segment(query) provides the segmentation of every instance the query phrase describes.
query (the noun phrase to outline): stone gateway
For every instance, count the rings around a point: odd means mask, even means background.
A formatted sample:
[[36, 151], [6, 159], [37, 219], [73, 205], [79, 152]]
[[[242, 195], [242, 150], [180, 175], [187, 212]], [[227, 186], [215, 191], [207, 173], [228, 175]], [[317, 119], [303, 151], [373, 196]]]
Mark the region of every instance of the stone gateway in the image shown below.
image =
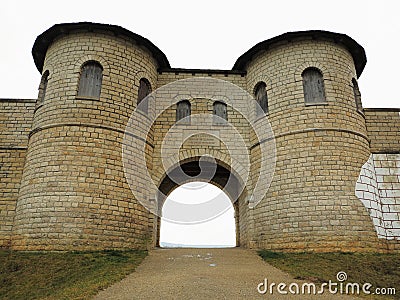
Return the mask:
[[400, 109], [363, 108], [357, 81], [366, 64], [365, 50], [347, 35], [323, 31], [291, 32], [260, 42], [238, 58], [231, 70], [183, 69], [171, 67], [165, 54], [147, 39], [118, 26], [92, 23], [56, 24], [37, 37], [32, 52], [36, 67], [42, 75], [37, 99], [0, 99], [0, 247], [18, 250], [78, 250], [148, 248], [157, 246], [159, 238], [160, 212], [166, 196], [179, 185], [195, 180], [210, 182], [225, 190], [234, 205], [238, 246], [284, 251], [395, 251], [400, 249]]

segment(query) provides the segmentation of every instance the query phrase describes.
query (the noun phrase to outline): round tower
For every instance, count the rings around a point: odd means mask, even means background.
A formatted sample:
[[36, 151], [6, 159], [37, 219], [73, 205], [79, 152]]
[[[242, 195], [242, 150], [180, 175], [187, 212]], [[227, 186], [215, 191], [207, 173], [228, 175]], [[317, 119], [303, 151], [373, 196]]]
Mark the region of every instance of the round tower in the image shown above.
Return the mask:
[[[355, 185], [361, 168], [369, 156], [369, 143], [366, 133], [365, 119], [360, 105], [355, 98], [354, 82], [361, 74], [366, 63], [366, 56], [363, 48], [348, 36], [324, 31], [305, 31], [288, 33], [260, 43], [252, 48], [238, 59], [233, 69], [247, 71], [247, 92], [254, 94], [266, 113], [275, 135], [277, 162], [272, 184], [267, 195], [254, 209], [254, 243], [256, 247], [292, 251], [329, 251], [340, 250], [344, 251], [376, 249], [377, 238], [374, 233], [373, 223], [361, 202], [355, 195]], [[253, 152], [258, 151], [255, 146]]]
[[[39, 93], [19, 197], [17, 205], [12, 245], [14, 249], [34, 250], [49, 249], [59, 250], [70, 249], [143, 248], [149, 241], [152, 220], [148, 212], [134, 197], [125, 179], [121, 153], [122, 141], [127, 121], [140, 100], [156, 88], [157, 69], [169, 67], [168, 61], [164, 54], [148, 40], [119, 26], [88, 23], [56, 24], [37, 38], [32, 51], [36, 66], [43, 75], [39, 89]], [[153, 143], [149, 134], [146, 155], [151, 156]], [[150, 107], [143, 107], [143, 118], [145, 118]], [[133, 144], [137, 136], [131, 135]], [[145, 170], [134, 170], [139, 173]]]

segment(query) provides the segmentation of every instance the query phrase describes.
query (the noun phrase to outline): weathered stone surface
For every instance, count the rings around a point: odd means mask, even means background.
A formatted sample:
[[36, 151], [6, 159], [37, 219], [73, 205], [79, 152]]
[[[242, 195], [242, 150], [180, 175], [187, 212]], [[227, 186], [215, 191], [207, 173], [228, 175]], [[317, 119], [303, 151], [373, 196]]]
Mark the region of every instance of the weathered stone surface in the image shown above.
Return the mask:
[[[214, 101], [227, 103], [227, 121], [238, 133], [221, 125], [197, 125], [197, 129], [212, 134], [188, 138], [179, 149], [179, 164], [196, 161], [201, 157], [213, 157], [221, 167], [219, 177], [214, 179], [214, 184], [221, 184], [226, 169], [235, 175], [238, 182], [245, 182], [244, 190], [235, 204], [238, 245], [288, 251], [370, 251], [380, 249], [400, 250], [395, 238], [399, 233], [398, 198], [400, 136], [398, 111], [368, 109], [364, 112], [356, 107], [352, 83], [362, 68], [345, 42], [335, 41], [325, 36], [300, 37], [268, 44], [268, 48], [253, 54], [241, 71], [167, 69], [163, 56], [147, 42], [118, 30], [107, 30], [91, 26], [77, 30], [61, 31], [49, 41], [44, 53], [42, 73], [49, 72], [45, 96], [41, 104], [31, 100], [0, 100], [0, 209], [0, 246], [23, 250], [56, 250], [152, 247], [156, 245], [159, 220], [142, 205], [144, 198], [155, 205], [156, 191], [146, 179], [147, 170], [156, 186], [161, 186], [169, 169], [177, 167], [162, 155], [163, 142], [177, 121], [175, 104], [162, 111], [157, 111], [171, 99], [190, 101], [192, 115], [212, 116]], [[268, 159], [268, 153], [262, 153], [261, 145], [267, 145], [272, 132], [264, 132], [264, 139], [258, 140], [254, 132], [261, 120], [248, 121], [242, 112], [247, 110], [253, 118], [256, 114], [253, 100], [240, 101], [238, 90], [242, 89], [253, 97], [257, 83], [265, 82], [268, 97], [268, 119], [271, 125], [276, 149], [276, 164], [270, 188], [260, 203], [252, 209], [249, 204], [256, 182], [269, 175], [261, 167], [264, 159]], [[124, 134], [129, 118], [137, 107], [139, 81], [146, 77], [152, 89], [164, 92], [149, 102], [148, 111], [132, 124], [139, 133], [124, 135], [132, 147], [127, 150], [132, 160], [125, 171], [122, 153]], [[101, 93], [98, 99], [77, 96], [81, 67], [88, 61], [97, 61], [103, 67]], [[302, 72], [309, 67], [316, 68], [323, 74], [326, 103], [305, 104], [302, 79]], [[167, 94], [165, 87], [182, 79], [190, 80], [195, 85], [195, 79], [203, 77], [229, 83], [219, 91], [211, 82], [209, 88], [216, 92], [205, 97], [171, 88]], [[184, 123], [174, 138], [186, 138]], [[375, 165], [372, 169], [371, 162], [359, 172], [373, 152]], [[250, 162], [250, 173], [242, 166], [247, 158]], [[244, 151], [235, 134], [243, 137]], [[152, 124], [149, 116], [160, 113]], [[136, 168], [144, 160], [147, 169]], [[223, 98], [224, 93], [233, 95], [235, 99]], [[224, 140], [233, 141], [230, 147]], [[386, 201], [379, 203], [377, 197]]]

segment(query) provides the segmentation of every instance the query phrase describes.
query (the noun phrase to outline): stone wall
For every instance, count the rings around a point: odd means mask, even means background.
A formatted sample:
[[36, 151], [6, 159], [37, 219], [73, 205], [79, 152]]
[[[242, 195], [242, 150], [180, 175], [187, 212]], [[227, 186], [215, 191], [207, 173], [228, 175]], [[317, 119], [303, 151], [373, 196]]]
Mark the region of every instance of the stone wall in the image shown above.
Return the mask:
[[370, 143], [371, 153], [400, 153], [400, 109], [389, 108], [389, 109], [372, 108], [364, 109], [368, 134], [371, 141]]
[[28, 136], [32, 123], [35, 104], [36, 100], [4, 99], [0, 99], [0, 247], [9, 247], [14, 218], [15, 209], [18, 196], [28, 143]]

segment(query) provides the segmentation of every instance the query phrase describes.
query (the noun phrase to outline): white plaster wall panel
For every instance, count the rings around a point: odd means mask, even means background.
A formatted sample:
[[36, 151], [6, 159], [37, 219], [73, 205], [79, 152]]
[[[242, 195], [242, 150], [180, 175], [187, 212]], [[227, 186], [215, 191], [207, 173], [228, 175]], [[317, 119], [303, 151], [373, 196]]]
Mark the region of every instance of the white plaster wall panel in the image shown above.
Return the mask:
[[368, 160], [363, 166], [356, 184], [356, 195], [362, 202], [369, 212], [379, 238], [392, 239], [400, 239], [400, 154], [371, 154]]

